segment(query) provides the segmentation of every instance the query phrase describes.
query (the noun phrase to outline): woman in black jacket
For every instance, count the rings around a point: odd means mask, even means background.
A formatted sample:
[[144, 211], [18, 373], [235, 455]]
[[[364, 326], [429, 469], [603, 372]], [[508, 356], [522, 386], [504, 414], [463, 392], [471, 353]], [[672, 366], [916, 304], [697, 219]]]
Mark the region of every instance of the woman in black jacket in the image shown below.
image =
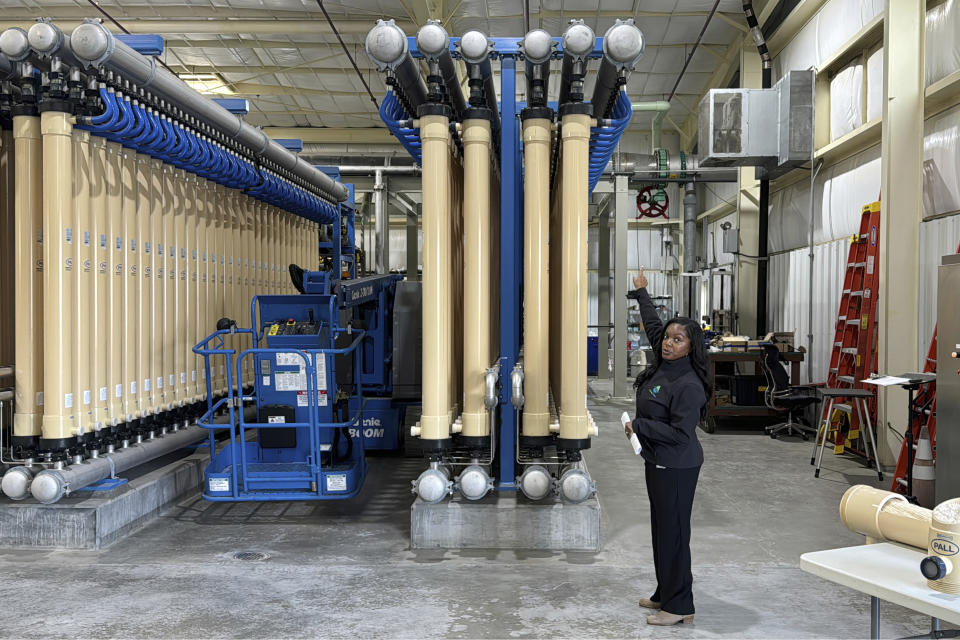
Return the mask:
[[696, 434], [696, 427], [703, 414], [712, 390], [708, 381], [706, 348], [701, 327], [690, 318], [674, 318], [663, 325], [646, 290], [647, 281], [642, 269], [634, 281], [635, 289], [627, 296], [638, 301], [644, 328], [652, 348], [653, 363], [636, 377], [636, 418], [624, 427], [628, 438], [635, 432], [642, 446], [647, 490], [650, 504], [654, 562], [658, 586], [651, 597], [640, 599], [639, 606], [660, 611], [647, 617], [647, 624], [664, 626], [694, 621], [690, 548], [690, 522], [695, 489], [704, 455]]

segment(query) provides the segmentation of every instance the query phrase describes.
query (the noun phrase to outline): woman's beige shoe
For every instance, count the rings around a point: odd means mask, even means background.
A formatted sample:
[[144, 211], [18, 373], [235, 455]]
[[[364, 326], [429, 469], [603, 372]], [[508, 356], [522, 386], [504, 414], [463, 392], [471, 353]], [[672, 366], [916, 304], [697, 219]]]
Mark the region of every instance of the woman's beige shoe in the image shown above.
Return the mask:
[[643, 608], [654, 610], [659, 610], [661, 607], [661, 603], [652, 600], [647, 598], [641, 598], [639, 601], [639, 606]]
[[694, 614], [683, 616], [674, 614], [661, 610], [658, 613], [648, 616], [646, 620], [648, 625], [661, 626], [671, 626], [679, 623], [690, 624], [694, 621]]

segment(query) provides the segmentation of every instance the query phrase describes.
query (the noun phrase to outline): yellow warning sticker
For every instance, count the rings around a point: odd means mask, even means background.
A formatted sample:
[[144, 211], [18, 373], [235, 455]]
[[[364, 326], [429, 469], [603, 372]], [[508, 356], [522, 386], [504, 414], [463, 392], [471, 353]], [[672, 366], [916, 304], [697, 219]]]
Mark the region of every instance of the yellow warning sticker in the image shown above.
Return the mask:
[[269, 336], [276, 336], [278, 332], [279, 328], [279, 324], [276, 323], [272, 325], [271, 326], [268, 333]]
[[849, 431], [848, 438], [850, 440], [855, 440], [859, 439], [860, 435], [858, 429], [854, 429]]
[[864, 330], [866, 329], [868, 325], [869, 317], [865, 315], [861, 317], [861, 329]]
[[837, 455], [843, 454], [845, 450], [845, 446], [843, 444], [839, 444], [834, 446], [834, 454]]

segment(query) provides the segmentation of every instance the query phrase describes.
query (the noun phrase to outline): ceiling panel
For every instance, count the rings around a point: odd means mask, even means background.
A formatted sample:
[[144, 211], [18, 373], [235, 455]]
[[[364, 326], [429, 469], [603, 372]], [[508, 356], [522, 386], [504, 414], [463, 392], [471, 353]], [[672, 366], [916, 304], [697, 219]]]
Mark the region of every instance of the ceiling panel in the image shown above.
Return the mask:
[[[253, 109], [247, 119], [260, 126], [370, 127], [379, 123], [379, 117], [336, 37], [325, 28], [313, 33], [256, 33], [250, 21], [307, 19], [325, 21], [315, 0], [100, 0], [100, 5], [124, 22], [149, 17], [161, 31], [164, 18], [186, 20], [212, 17], [219, 20], [209, 33], [163, 34], [170, 45], [163, 58], [167, 63], [212, 72], [227, 68], [219, 77], [251, 99]], [[643, 31], [648, 47], [626, 86], [632, 101], [661, 100], [670, 92], [715, 0], [540, 0], [531, 7], [531, 23], [560, 36], [570, 18], [581, 17], [600, 35], [614, 23], [616, 14], [627, 18], [634, 9], [638, 10], [637, 26]], [[378, 101], [387, 90], [382, 76], [372, 70], [363, 48], [363, 32], [356, 33], [356, 21], [369, 21], [371, 27], [378, 16], [395, 17], [411, 24], [411, 12], [426, 0], [323, 0], [334, 21], [351, 20], [354, 32], [342, 36]], [[681, 83], [670, 115], [681, 122], [704, 90], [726, 47], [744, 32], [714, 16], [703, 40], [714, 48], [701, 47], [694, 56]], [[445, 6], [456, 11], [444, 21], [447, 28], [454, 35], [476, 27], [493, 36], [522, 36], [523, 21], [518, 0], [446, 0]], [[28, 14], [56, 16], [60, 10], [73, 21], [88, 9], [92, 18], [96, 13], [86, 0], [0, 0], [0, 4]], [[721, 0], [719, 9], [734, 21], [744, 24], [740, 0]], [[636, 114], [632, 127], [649, 127], [650, 114]], [[218, 31], [224, 19], [236, 23], [235, 31]], [[592, 70], [586, 93], [592, 92]], [[550, 95], [556, 96], [556, 74]], [[522, 74], [517, 85], [523, 91]]]

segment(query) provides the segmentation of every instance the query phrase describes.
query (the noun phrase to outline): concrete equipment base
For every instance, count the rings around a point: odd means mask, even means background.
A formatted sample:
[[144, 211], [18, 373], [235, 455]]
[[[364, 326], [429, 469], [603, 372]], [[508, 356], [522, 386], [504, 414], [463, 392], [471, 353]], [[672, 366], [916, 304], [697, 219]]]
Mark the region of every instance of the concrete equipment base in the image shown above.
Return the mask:
[[0, 548], [101, 549], [140, 529], [153, 520], [164, 506], [186, 494], [197, 491], [202, 485], [204, 467], [209, 460], [209, 454], [204, 450], [184, 457], [182, 451], [161, 458], [130, 472], [122, 474], [129, 482], [113, 490], [105, 492], [78, 492], [65, 497], [55, 504], [45, 505], [32, 499], [16, 502], [0, 497]]
[[601, 507], [596, 496], [580, 504], [571, 504], [552, 498], [534, 502], [512, 492], [494, 492], [482, 500], [474, 502], [458, 497], [436, 504], [427, 504], [418, 498], [411, 507], [411, 549], [518, 549], [598, 552], [601, 548]]

